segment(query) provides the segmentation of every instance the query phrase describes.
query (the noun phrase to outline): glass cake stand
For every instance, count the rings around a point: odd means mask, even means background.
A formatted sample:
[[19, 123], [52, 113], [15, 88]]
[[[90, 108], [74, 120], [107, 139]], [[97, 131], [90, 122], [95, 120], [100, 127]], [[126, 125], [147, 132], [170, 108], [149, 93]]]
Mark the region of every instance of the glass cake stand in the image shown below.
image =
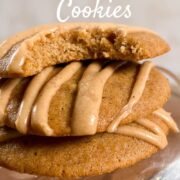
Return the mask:
[[[170, 133], [169, 137], [168, 135], [168, 140], [169, 144], [168, 145], [165, 149], [158, 152], [148, 159], [142, 161], [138, 163], [131, 167], [120, 170], [117, 170], [112, 173], [99, 176], [93, 177], [80, 178], [79, 180], [135, 180], [180, 180], [180, 133], [178, 134]], [[4, 168], [0, 168], [0, 179], [5, 180], [60, 180], [57, 178], [43, 177], [39, 177], [31, 175], [25, 174], [21, 174]], [[169, 102], [167, 104], [165, 108], [167, 111], [172, 112], [172, 115], [176, 121], [179, 127], [180, 127], [180, 96], [174, 94], [171, 98]]]

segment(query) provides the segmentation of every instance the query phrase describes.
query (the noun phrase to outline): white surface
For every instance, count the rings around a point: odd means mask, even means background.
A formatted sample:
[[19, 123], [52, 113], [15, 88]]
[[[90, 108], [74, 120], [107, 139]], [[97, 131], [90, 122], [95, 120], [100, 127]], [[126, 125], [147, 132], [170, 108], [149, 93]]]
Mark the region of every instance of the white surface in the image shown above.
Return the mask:
[[[122, 23], [135, 25], [148, 27], [156, 31], [164, 37], [168, 41], [172, 48], [171, 52], [161, 57], [157, 58], [156, 62], [169, 69], [179, 75], [180, 75], [180, 57], [179, 59], [180, 51], [180, 0], [147, 0], [145, 1], [141, 0], [134, 1], [136, 0], [112, 0], [112, 7], [114, 7], [118, 4], [124, 6], [127, 4], [131, 4], [132, 16], [130, 19], [94, 19], [85, 19], [81, 18], [77, 19], [71, 19], [71, 21], [109, 21]], [[56, 9], [60, 1], [61, 0], [0, 0], [0, 41], [1, 41], [8, 37], [16, 32], [21, 31], [29, 27], [41, 24], [52, 22], [57, 22], [56, 15]], [[72, 2], [82, 7], [87, 4], [93, 7], [96, 1], [97, 0], [77, 0]], [[100, 0], [101, 4], [106, 8], [109, 4], [109, 0]], [[66, 9], [63, 10], [64, 15], [70, 12]]]

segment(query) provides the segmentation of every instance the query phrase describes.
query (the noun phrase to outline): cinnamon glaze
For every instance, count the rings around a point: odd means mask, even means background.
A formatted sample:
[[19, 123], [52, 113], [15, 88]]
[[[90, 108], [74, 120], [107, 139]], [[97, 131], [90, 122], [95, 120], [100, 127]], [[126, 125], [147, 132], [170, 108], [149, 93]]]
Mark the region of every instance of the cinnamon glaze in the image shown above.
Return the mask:
[[[23, 99], [19, 108], [15, 124], [17, 130], [21, 133], [25, 134], [29, 133], [29, 127], [36, 131], [43, 133], [46, 136], [56, 136], [53, 129], [48, 125], [48, 114], [51, 101], [54, 96], [64, 83], [71, 79], [74, 75], [83, 66], [82, 62], [72, 62], [63, 67], [49, 67], [45, 69], [40, 73], [32, 78], [32, 79], [24, 93]], [[71, 122], [71, 135], [94, 135], [97, 131], [97, 126], [99, 115], [99, 111], [101, 103], [104, 86], [108, 79], [119, 67], [124, 65], [126, 62], [111, 62], [104, 64], [96, 62], [91, 62], [85, 70], [78, 84], [77, 93], [73, 110]], [[148, 142], [160, 148], [164, 148], [167, 144], [166, 135], [159, 125], [147, 119], [139, 119], [134, 122], [141, 126], [132, 126], [132, 124], [125, 125], [121, 125], [122, 120], [132, 113], [134, 107], [139, 101], [142, 96], [152, 68], [154, 66], [152, 62], [146, 62], [141, 65], [130, 97], [128, 102], [119, 112], [112, 121], [107, 129], [107, 132], [112, 133], [118, 133], [120, 134], [138, 138]], [[3, 119], [8, 101], [10, 100], [10, 96], [13, 90], [21, 80], [20, 78], [8, 80], [0, 87], [0, 120], [0, 124], [4, 125]], [[169, 113], [162, 109], [158, 109], [153, 114], [161, 119], [171, 129], [176, 132], [180, 131]]]

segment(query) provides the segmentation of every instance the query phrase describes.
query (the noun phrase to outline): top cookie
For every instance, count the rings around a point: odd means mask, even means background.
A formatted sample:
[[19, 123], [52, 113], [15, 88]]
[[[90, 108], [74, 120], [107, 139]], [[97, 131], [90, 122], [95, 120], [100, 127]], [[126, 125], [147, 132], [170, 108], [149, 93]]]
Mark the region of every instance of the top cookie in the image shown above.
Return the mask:
[[106, 58], [116, 60], [126, 60], [137, 61], [149, 58], [152, 58], [165, 53], [169, 50], [169, 46], [163, 39], [153, 32], [146, 29], [116, 24], [102, 23], [72, 23], [68, 24], [58, 24], [41, 26], [27, 30], [16, 35], [3, 42], [0, 46], [0, 77], [24, 77], [36, 74], [46, 67], [57, 64], [67, 62], [78, 60], [95, 59], [102, 59]]

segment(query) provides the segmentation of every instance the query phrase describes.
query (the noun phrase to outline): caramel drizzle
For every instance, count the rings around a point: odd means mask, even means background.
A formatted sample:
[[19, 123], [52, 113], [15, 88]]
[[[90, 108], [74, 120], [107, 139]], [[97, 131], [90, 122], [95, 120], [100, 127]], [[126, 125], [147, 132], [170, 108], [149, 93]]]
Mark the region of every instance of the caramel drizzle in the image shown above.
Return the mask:
[[3, 126], [4, 124], [5, 117], [6, 107], [9, 101], [11, 95], [13, 91], [21, 80], [21, 78], [17, 78], [13, 79], [12, 80], [10, 79], [6, 80], [5, 84], [4, 82], [0, 89], [0, 126]]
[[[49, 34], [50, 34], [54, 35], [52, 34], [59, 28], [55, 27], [50, 29], [42, 31], [41, 31], [32, 35], [29, 37], [27, 37], [19, 42], [18, 42], [11, 47], [2, 58], [0, 58], [1, 61], [4, 62], [8, 61], [8, 63], [5, 67], [4, 71], [9, 71], [9, 70], [20, 73], [23, 73], [22, 65], [23, 66], [25, 62], [25, 58], [24, 53], [26, 51], [27, 47], [33, 46], [34, 42], [40, 39], [44, 42], [46, 41], [46, 37], [45, 36]], [[4, 45], [7, 41], [4, 41], [0, 46]]]
[[32, 125], [33, 129], [36, 129], [44, 133], [45, 135], [50, 136], [55, 135], [52, 128], [48, 125], [48, 112], [51, 100], [56, 93], [59, 88], [67, 81], [72, 78], [73, 75], [79, 70], [82, 65], [80, 62], [73, 62], [69, 64], [63, 69], [46, 84], [40, 93], [41, 94], [37, 97], [36, 101], [32, 110], [31, 119], [31, 127]]
[[[136, 121], [136, 123], [142, 126], [142, 127], [133, 126], [132, 124], [128, 125], [119, 126], [115, 132], [115, 133], [128, 136], [137, 138], [145, 141], [151, 144], [153, 144], [161, 149], [165, 148], [168, 143], [167, 140], [165, 132], [154, 122], [148, 119], [140, 119]], [[170, 126], [172, 130], [173, 128], [175, 132], [179, 132], [179, 130], [176, 124], [172, 118], [170, 117], [169, 119], [169, 113], [162, 109], [158, 109], [157, 111], [154, 111], [154, 113], [158, 112], [158, 116], [163, 119], [165, 123]], [[2, 128], [0, 130], [0, 142], [2, 142], [18, 137], [23, 135], [19, 133], [18, 132], [13, 130], [9, 130], [7, 131]], [[143, 126], [146, 129], [142, 129]]]
[[[118, 127], [115, 133], [118, 133], [124, 135], [135, 137], [143, 140], [155, 145], [161, 149], [165, 148], [167, 144], [167, 140], [166, 135], [162, 129], [155, 123], [147, 119], [140, 119], [135, 122], [137, 123], [144, 127], [148, 129], [153, 132], [150, 132], [146, 130], [141, 128], [128, 125], [126, 125]], [[170, 115], [171, 114], [167, 112], [163, 109], [159, 109], [153, 112], [153, 114], [157, 116], [172, 130], [177, 133], [179, 132], [179, 127], [178, 129], [177, 125], [174, 120]]]
[[107, 130], [107, 132], [115, 132], [121, 121], [127, 117], [131, 112], [132, 114], [133, 107], [137, 104], [143, 93], [145, 88], [145, 86], [152, 68], [155, 65], [151, 62], [146, 62], [141, 66], [140, 71], [137, 77], [137, 79], [133, 88], [132, 93], [130, 97], [129, 101], [122, 109], [113, 121], [112, 121]]
[[[28, 126], [31, 125], [33, 129], [43, 132], [46, 136], [56, 136], [53, 130], [48, 124], [48, 112], [51, 101], [57, 90], [77, 72], [82, 65], [80, 62], [72, 62], [62, 69], [50, 67], [45, 69], [39, 74], [34, 77], [26, 90], [18, 112], [17, 119], [15, 123], [18, 131], [24, 134], [28, 132]], [[116, 69], [123, 65], [125, 63], [112, 63], [104, 67], [99, 63], [95, 62], [90, 64], [83, 74], [78, 86], [78, 91], [72, 118], [72, 135], [88, 135], [95, 134], [97, 130], [97, 126], [99, 110], [102, 99], [103, 88], [106, 82]], [[146, 128], [146, 129], [129, 125], [119, 126], [121, 120], [127, 117], [131, 113], [134, 106], [138, 102], [142, 95], [151, 70], [153, 66], [153, 64], [149, 62], [145, 62], [141, 67], [130, 98], [128, 103], [120, 112], [117, 117], [108, 128], [107, 131], [138, 138], [155, 145], [160, 148], [164, 148], [167, 144], [166, 135], [157, 124], [147, 119], [142, 119], [135, 121], [140, 125]], [[1, 86], [1, 99], [5, 103], [0, 103], [1, 109], [1, 115], [5, 113], [5, 109], [11, 94], [13, 90], [20, 81], [20, 77], [19, 79], [9, 80]], [[180, 132], [176, 124], [169, 114], [162, 109], [160, 109], [154, 112], [154, 114], [159, 117], [175, 132]], [[54, 75], [49, 75], [54, 71], [59, 71]]]
[[108, 79], [118, 67], [124, 64], [124, 62], [120, 63], [113, 63], [109, 65], [108, 65], [102, 69], [102, 64], [95, 62], [89, 65], [85, 71], [82, 78], [79, 83], [78, 86], [78, 91], [75, 103], [73, 115], [72, 120], [72, 133], [76, 135], [90, 135], [95, 134], [97, 130], [97, 126], [99, 111], [102, 99], [103, 90], [105, 84]]
[[[24, 57], [21, 56], [20, 51], [20, 43], [19, 43], [15, 45], [14, 45], [10, 51], [8, 52], [13, 52], [8, 59], [9, 62], [6, 68], [7, 71], [11, 69], [14, 69], [18, 72], [23, 72], [22, 67], [22, 66], [24, 63]], [[17, 63], [14, 63], [15, 62]]]
[[179, 131], [179, 129], [173, 118], [171, 117], [171, 113], [166, 112], [164, 109], [161, 108], [157, 110], [152, 113], [157, 116], [163, 120], [170, 129], [174, 132], [178, 133]]
[[[162, 149], [168, 144], [167, 140], [166, 135], [162, 129], [155, 123], [147, 119], [140, 119], [135, 122], [142, 126], [148, 129], [148, 130], [140, 128], [141, 127], [130, 126], [132, 125], [126, 125], [118, 127], [116, 131], [114, 132], [116, 133], [129, 136], [138, 138], [139, 139], [143, 140], [151, 144], [153, 144]], [[148, 131], [149, 130], [151, 131]]]
[[17, 130], [23, 134], [25, 134], [27, 133], [30, 119], [29, 117], [31, 112], [31, 110], [36, 98], [38, 95], [42, 87], [50, 78], [50, 73], [51, 75], [54, 70], [55, 72], [55, 67], [48, 67], [42, 71], [32, 79], [29, 85], [26, 90], [23, 98], [18, 111], [17, 118], [15, 123]]

